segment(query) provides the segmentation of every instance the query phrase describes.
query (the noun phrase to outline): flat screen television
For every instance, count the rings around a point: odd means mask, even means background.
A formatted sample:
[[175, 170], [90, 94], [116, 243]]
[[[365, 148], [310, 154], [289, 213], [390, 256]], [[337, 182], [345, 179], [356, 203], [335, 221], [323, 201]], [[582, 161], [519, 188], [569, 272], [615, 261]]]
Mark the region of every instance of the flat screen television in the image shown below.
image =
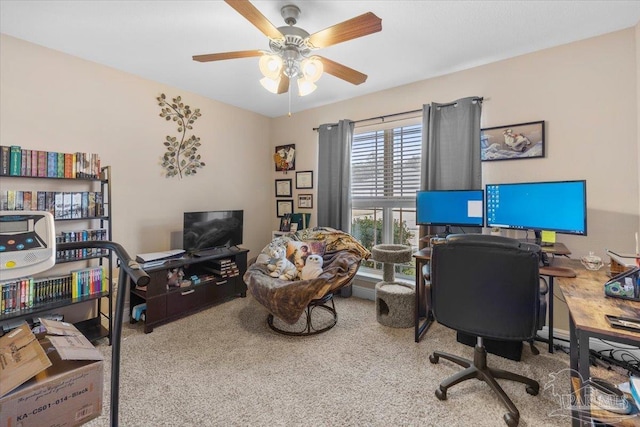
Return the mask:
[[587, 235], [587, 215], [586, 180], [576, 180], [574, 181], [564, 181], [490, 184], [486, 184], [486, 218], [488, 227], [494, 227], [527, 230], [534, 230], [537, 239], [540, 231], [554, 231], [559, 233], [579, 235]]
[[446, 226], [448, 231], [448, 227], [453, 226], [471, 226], [480, 227], [484, 225], [483, 208], [483, 204], [484, 194], [483, 190], [431, 190], [429, 191], [418, 191], [416, 194], [416, 221], [417, 225], [439, 226]]
[[223, 247], [232, 247], [242, 244], [243, 238], [243, 210], [227, 210], [223, 211], [185, 212], [183, 224], [183, 249], [190, 253], [194, 253], [205, 250]]

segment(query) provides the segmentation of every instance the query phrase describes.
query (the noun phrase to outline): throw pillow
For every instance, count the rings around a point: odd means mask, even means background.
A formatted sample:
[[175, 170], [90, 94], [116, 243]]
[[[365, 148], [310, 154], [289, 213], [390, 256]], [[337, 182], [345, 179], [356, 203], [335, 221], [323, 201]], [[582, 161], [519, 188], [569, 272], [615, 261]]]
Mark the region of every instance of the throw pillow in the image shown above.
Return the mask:
[[309, 255], [319, 255], [321, 258], [325, 252], [325, 243], [321, 241], [289, 241], [287, 245], [287, 257], [296, 267], [299, 272], [301, 272]]

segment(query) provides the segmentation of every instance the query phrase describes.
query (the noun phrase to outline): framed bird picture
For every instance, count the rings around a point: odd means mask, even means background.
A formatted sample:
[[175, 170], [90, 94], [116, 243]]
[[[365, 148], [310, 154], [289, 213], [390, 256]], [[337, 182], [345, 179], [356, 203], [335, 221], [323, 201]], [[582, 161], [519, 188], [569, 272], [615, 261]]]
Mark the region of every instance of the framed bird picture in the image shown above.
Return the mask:
[[481, 130], [481, 160], [486, 161], [542, 158], [545, 156], [545, 121], [532, 122], [486, 128]]

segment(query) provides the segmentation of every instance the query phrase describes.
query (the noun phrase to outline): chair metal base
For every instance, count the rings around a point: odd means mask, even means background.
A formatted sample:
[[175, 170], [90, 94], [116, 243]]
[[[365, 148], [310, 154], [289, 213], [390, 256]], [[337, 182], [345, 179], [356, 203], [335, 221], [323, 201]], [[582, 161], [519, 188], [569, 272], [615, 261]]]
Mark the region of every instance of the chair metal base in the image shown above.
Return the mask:
[[474, 358], [473, 362], [455, 355], [436, 351], [429, 358], [430, 362], [434, 364], [438, 363], [440, 357], [453, 362], [465, 368], [465, 369], [446, 379], [441, 384], [435, 393], [439, 400], [446, 400], [446, 395], [448, 388], [466, 380], [474, 378], [481, 380], [487, 383], [498, 396], [509, 411], [502, 417], [509, 427], [518, 426], [519, 420], [519, 411], [495, 379], [506, 379], [519, 382], [525, 384], [527, 393], [533, 395], [537, 395], [539, 391], [539, 382], [515, 373], [499, 369], [489, 368], [486, 363], [487, 353], [482, 342], [482, 338], [478, 338], [478, 343], [474, 349]]
[[[269, 327], [278, 333], [290, 336], [306, 336], [313, 335], [325, 332], [329, 330], [335, 326], [337, 322], [337, 314], [333, 298], [333, 294], [330, 293], [319, 299], [312, 300], [308, 305], [303, 316], [306, 322], [303, 329], [299, 331], [288, 330], [280, 328], [274, 324], [274, 318], [273, 314], [269, 314], [267, 320]], [[324, 325], [318, 329], [314, 328], [312, 316], [313, 312], [316, 308], [324, 310], [330, 313], [332, 316], [328, 324]]]

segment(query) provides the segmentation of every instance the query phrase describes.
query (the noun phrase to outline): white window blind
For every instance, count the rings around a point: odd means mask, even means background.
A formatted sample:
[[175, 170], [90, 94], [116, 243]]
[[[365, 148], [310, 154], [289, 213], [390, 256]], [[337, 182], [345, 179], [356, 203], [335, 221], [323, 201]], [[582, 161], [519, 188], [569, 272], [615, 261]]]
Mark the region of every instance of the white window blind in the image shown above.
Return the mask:
[[354, 135], [352, 150], [352, 178], [351, 187], [353, 208], [359, 208], [384, 207], [415, 208], [415, 195], [420, 186], [421, 138], [421, 125], [411, 125], [390, 129], [367, 131]]

